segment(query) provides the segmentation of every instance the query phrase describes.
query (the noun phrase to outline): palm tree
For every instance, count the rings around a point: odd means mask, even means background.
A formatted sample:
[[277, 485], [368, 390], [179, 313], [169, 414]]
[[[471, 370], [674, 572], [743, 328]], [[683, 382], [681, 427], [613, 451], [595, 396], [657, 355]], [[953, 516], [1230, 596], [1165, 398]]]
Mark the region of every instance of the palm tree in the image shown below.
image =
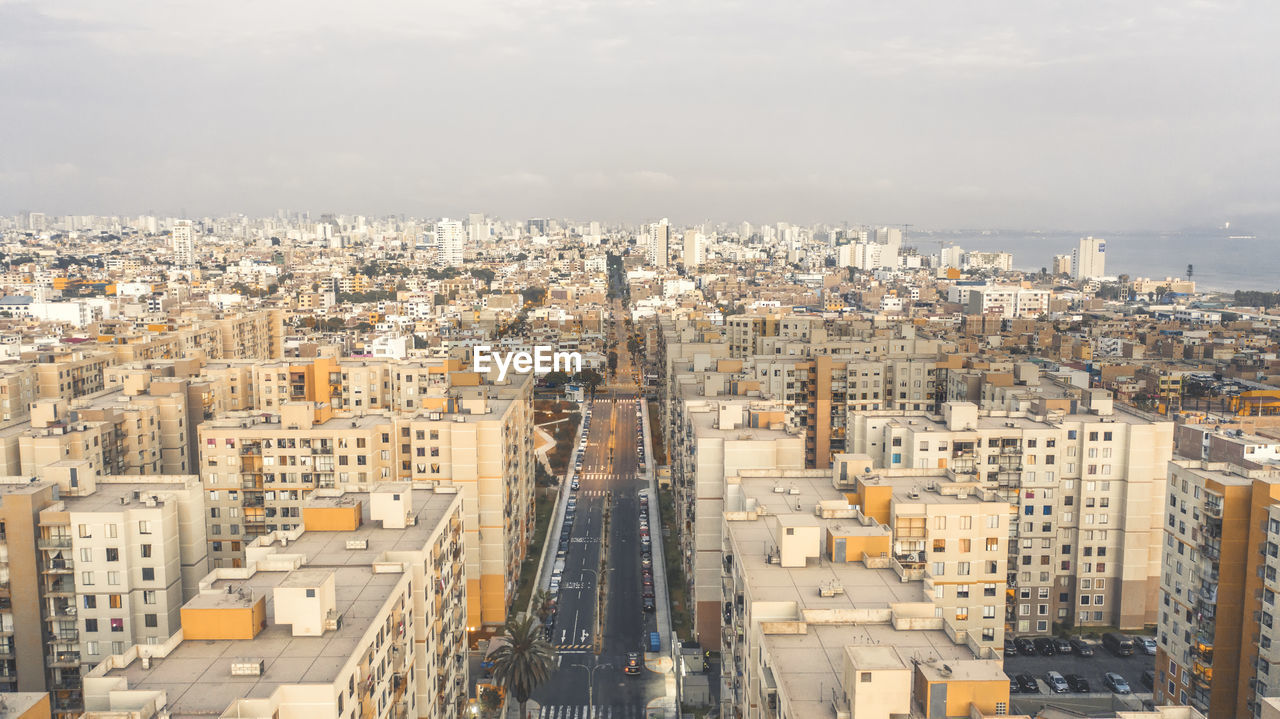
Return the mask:
[[551, 595], [545, 590], [539, 590], [533, 594], [531, 605], [532, 610], [541, 622], [545, 622], [552, 612], [554, 605]]
[[555, 666], [555, 654], [551, 645], [544, 637], [542, 626], [533, 615], [526, 613], [518, 616], [509, 617], [500, 638], [504, 643], [492, 653], [494, 680], [519, 703], [521, 719], [525, 716], [526, 705], [530, 696], [537, 687], [549, 679]]

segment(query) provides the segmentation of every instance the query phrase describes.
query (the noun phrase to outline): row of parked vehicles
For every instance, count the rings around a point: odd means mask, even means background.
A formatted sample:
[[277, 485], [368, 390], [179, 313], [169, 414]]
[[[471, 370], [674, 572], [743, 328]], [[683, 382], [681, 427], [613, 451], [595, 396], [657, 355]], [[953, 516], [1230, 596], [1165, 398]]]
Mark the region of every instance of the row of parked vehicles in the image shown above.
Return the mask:
[[[1095, 645], [1079, 637], [1069, 639], [1061, 638], [1039, 637], [1035, 638], [1021, 637], [1014, 640], [1005, 640], [1004, 653], [1005, 657], [1026, 656], [1053, 656], [1061, 654], [1072, 654], [1083, 657], [1092, 657], [1095, 653]], [[1147, 656], [1155, 656], [1157, 647], [1155, 639], [1151, 637], [1132, 637], [1118, 633], [1105, 633], [1102, 639], [1102, 646], [1113, 655], [1120, 657], [1132, 656], [1139, 650]]]
[[641, 543], [642, 606], [645, 612], [654, 612], [656, 607], [655, 598], [651, 538], [650, 532], [648, 491], [642, 488], [639, 493], [640, 510], [639, 515], [639, 531]]
[[[1048, 671], [1044, 677], [1044, 682], [1051, 693], [1064, 693], [1071, 692], [1086, 693], [1094, 691], [1086, 678], [1078, 674], [1062, 674], [1056, 671]], [[1010, 679], [1010, 693], [1039, 694], [1041, 690], [1035, 676], [1029, 673], [1020, 673]], [[1115, 672], [1108, 672], [1103, 675], [1103, 684], [1106, 689], [1116, 694], [1125, 695], [1132, 693], [1130, 686], [1123, 676]], [[1143, 679], [1149, 688], [1153, 685], [1153, 677], [1145, 676], [1154, 674], [1148, 669]]]

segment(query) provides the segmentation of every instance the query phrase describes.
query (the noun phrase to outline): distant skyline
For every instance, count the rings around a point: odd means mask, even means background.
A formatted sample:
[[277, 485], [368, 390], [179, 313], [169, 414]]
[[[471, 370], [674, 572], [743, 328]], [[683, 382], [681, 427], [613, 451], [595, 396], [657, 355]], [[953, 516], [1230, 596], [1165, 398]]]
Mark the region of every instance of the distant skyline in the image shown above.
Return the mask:
[[582, 0], [352, 4], [335, 2], [195, 3], [0, 0], [0, 214], [33, 210], [50, 214], [271, 215], [278, 208], [459, 217], [478, 210], [509, 218], [544, 216], [638, 222], [666, 215], [679, 225], [703, 221], [911, 223], [921, 228], [1168, 229], [1222, 225], [1258, 232], [1280, 231], [1280, 100], [1273, 77], [1280, 53], [1270, 34], [1280, 17], [1275, 4], [1196, 1], [1111, 4], [748, 2], [733, 1], [588, 3]]

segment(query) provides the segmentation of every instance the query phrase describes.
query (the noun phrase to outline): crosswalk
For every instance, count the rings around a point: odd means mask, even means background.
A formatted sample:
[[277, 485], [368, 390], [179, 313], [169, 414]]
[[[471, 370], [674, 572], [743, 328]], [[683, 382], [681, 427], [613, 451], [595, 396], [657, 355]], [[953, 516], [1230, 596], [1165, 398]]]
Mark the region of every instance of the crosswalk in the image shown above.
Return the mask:
[[545, 705], [541, 707], [537, 719], [644, 719], [646, 715], [645, 708], [641, 706], [622, 704], [613, 704], [588, 706], [590, 705]]
[[609, 473], [591, 472], [577, 475], [579, 479], [588, 480], [606, 480], [615, 476]]
[[591, 649], [593, 645], [589, 643], [581, 643], [579, 644], [556, 644], [555, 647], [558, 651], [565, 652], [585, 651]]
[[608, 490], [580, 490], [575, 492], [575, 496], [586, 497], [590, 497], [603, 496], [607, 494]]

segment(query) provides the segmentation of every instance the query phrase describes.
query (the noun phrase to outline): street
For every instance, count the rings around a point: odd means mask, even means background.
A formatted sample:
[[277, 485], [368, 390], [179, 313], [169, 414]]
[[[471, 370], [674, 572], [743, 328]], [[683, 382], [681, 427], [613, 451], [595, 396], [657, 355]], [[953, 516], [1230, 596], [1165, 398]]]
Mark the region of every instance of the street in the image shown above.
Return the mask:
[[[637, 409], [635, 391], [616, 385], [591, 400], [591, 419], [581, 468], [575, 473], [581, 485], [573, 494], [578, 500], [557, 600], [558, 608], [551, 639], [557, 650], [559, 668], [549, 681], [534, 693], [533, 699], [541, 705], [537, 719], [641, 719], [649, 701], [664, 694], [663, 675], [646, 667], [637, 675], [624, 675], [628, 652], [637, 652], [643, 664], [648, 632], [656, 630], [655, 613], [642, 611], [639, 517], [639, 492], [645, 485], [638, 476]], [[609, 510], [603, 643], [599, 655], [593, 653], [596, 628], [596, 592], [606, 506]], [[629, 358], [619, 357], [618, 377], [631, 378]], [[559, 529], [552, 527], [551, 542], [559, 541]]]

